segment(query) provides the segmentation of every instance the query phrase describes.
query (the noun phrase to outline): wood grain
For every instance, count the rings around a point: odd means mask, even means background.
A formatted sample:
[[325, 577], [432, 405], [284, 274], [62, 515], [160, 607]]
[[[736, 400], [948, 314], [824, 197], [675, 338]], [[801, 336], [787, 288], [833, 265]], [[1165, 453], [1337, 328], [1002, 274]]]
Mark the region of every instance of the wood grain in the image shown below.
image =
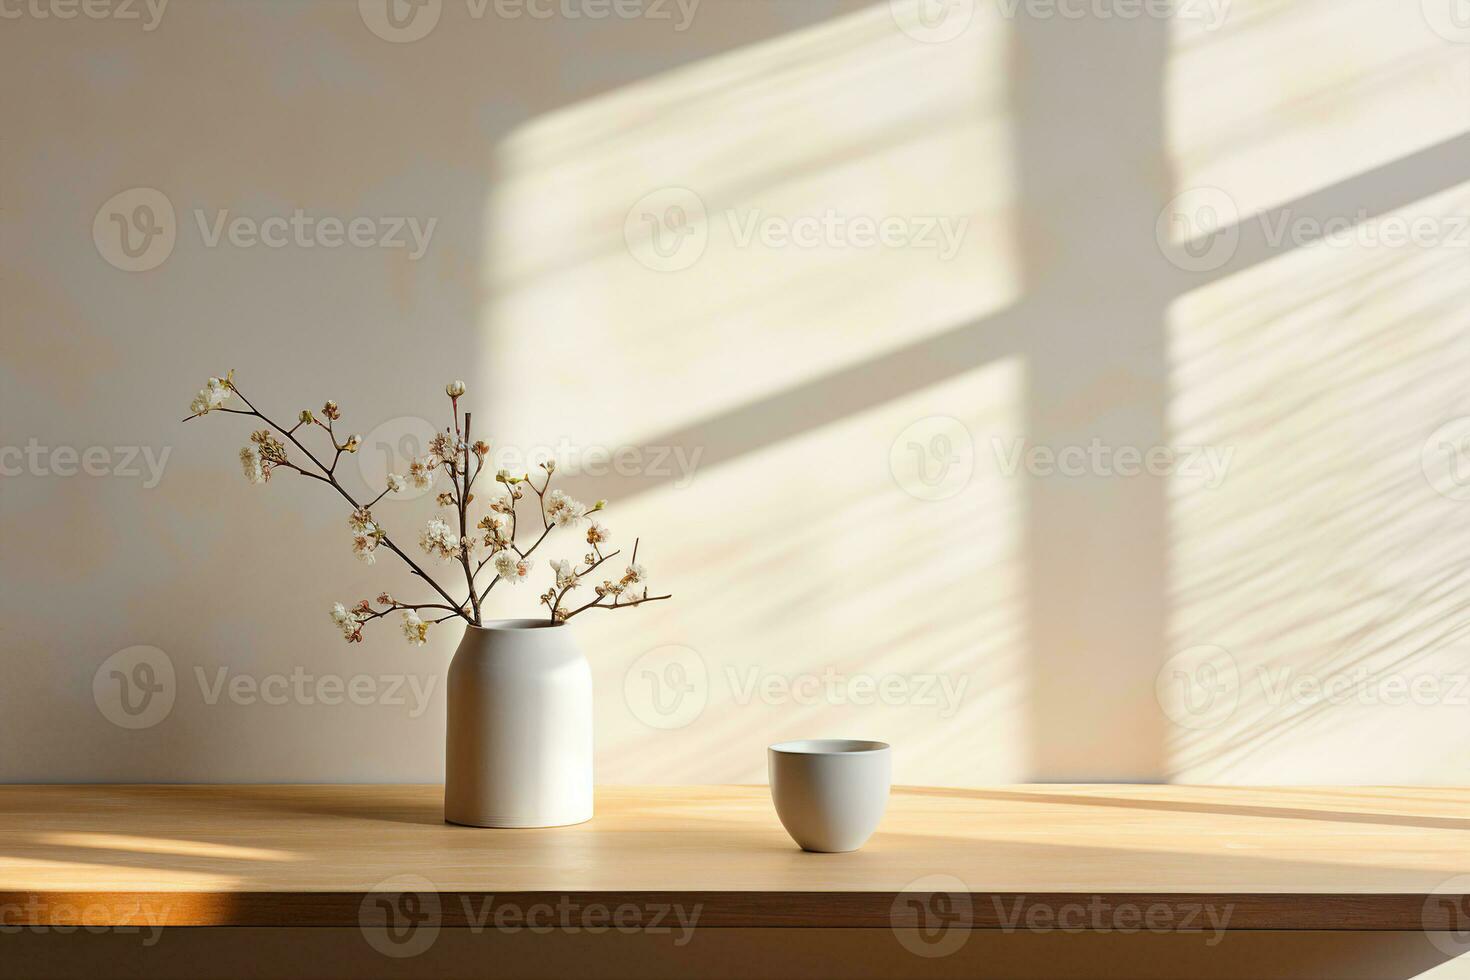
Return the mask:
[[1470, 929], [1470, 843], [1470, 790], [1445, 788], [1259, 789], [1108, 785], [947, 789], [895, 788], [885, 823], [862, 851], [841, 855], [810, 855], [795, 848], [775, 818], [765, 787], [602, 787], [592, 823], [559, 829], [494, 831], [444, 825], [438, 786], [0, 786], [0, 925], [360, 925], [380, 901], [427, 900], [443, 926], [476, 926], [535, 910], [574, 917], [621, 908], [642, 927], [675, 907], [707, 927], [923, 927], [930, 925], [1033, 931], [1188, 931], [1217, 929]]

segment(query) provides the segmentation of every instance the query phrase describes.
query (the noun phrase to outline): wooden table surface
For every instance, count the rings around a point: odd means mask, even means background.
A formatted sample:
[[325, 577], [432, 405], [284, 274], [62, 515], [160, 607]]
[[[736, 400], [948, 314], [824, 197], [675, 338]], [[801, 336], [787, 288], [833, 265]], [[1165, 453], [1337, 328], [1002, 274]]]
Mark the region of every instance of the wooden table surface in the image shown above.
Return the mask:
[[1228, 905], [1229, 929], [1441, 929], [1470, 927], [1470, 788], [1207, 788], [1174, 786], [1058, 785], [960, 789], [895, 787], [885, 821], [864, 850], [837, 855], [805, 854], [791, 843], [776, 819], [765, 787], [601, 787], [594, 820], [581, 826], [541, 830], [484, 830], [445, 825], [439, 786], [0, 786], [0, 924], [111, 925], [144, 920], [172, 925], [358, 925], [364, 904], [377, 892], [433, 894], [445, 926], [466, 925], [483, 902], [697, 903], [703, 926], [893, 926], [904, 911], [946, 892], [945, 914], [977, 929], [1051, 922], [1067, 908], [1159, 907], [1179, 925], [1191, 907], [1205, 929]]

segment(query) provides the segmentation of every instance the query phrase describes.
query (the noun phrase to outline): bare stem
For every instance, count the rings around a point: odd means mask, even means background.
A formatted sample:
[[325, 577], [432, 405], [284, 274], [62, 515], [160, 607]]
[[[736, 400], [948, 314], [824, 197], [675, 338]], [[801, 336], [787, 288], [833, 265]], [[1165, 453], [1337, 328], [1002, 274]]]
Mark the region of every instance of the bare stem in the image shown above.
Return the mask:
[[593, 608], [608, 609], [630, 608], [646, 602], [672, 598], [672, 594], [659, 595], [661, 596], [644, 597], [627, 602], [618, 602], [616, 596], [613, 603], [604, 605], [600, 601], [605, 597], [600, 596], [595, 600], [575, 609], [564, 618], [568, 620], [579, 613]]
[[[467, 411], [464, 416], [463, 454], [464, 467], [459, 476], [463, 489], [458, 495], [458, 510], [461, 545], [459, 552], [459, 560], [465, 574], [473, 618], [472, 623], [477, 626], [481, 623], [480, 602], [475, 590], [475, 571], [471, 571], [468, 554], [468, 546], [463, 544], [467, 536], [467, 509], [469, 493], [469, 455], [468, 443], [471, 429], [471, 413]], [[458, 431], [458, 420], [456, 411], [456, 431]]]

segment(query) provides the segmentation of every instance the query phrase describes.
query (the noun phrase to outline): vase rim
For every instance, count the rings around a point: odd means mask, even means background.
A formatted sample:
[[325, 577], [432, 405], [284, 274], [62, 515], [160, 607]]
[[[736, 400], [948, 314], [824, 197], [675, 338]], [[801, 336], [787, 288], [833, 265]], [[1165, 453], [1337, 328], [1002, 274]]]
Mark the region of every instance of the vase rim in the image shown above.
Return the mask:
[[562, 627], [567, 625], [563, 622], [554, 622], [548, 619], [536, 618], [509, 618], [507, 619], [488, 620], [480, 625], [466, 624], [468, 629], [493, 632], [502, 631], [519, 631], [552, 627]]

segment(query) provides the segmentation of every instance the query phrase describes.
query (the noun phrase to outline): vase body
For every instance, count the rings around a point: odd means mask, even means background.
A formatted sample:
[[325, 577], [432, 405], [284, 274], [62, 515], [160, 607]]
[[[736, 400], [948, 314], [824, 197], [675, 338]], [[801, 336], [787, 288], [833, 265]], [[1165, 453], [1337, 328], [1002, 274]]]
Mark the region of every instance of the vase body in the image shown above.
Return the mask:
[[450, 664], [448, 682], [445, 794], [445, 819], [452, 823], [483, 827], [520, 828], [576, 824], [592, 818], [593, 776], [592, 682], [590, 668], [566, 625], [523, 619], [491, 621], [480, 627], [469, 626]]

